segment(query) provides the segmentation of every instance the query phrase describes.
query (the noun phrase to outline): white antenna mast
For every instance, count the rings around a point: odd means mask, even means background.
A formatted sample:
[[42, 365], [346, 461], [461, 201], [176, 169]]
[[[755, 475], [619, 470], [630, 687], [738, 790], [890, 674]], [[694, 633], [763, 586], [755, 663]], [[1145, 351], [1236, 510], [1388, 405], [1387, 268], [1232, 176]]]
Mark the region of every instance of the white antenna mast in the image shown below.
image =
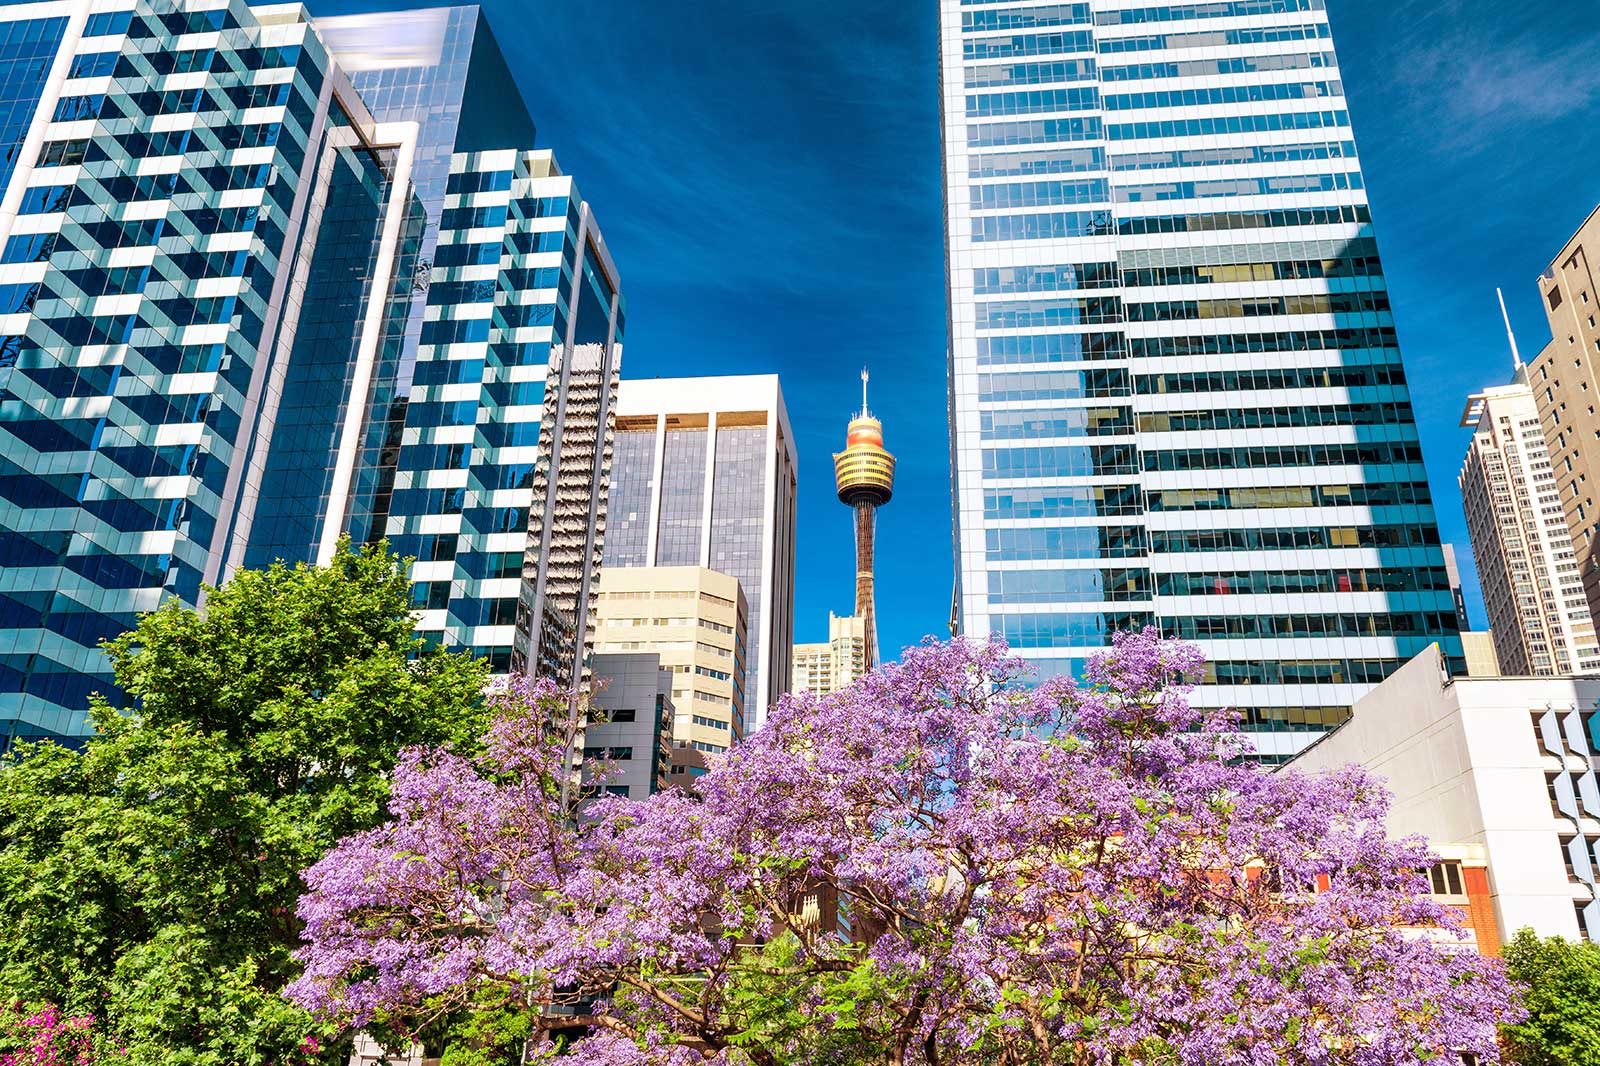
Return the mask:
[[869, 372], [864, 366], [861, 372], [862, 392], [862, 417], [868, 416], [867, 397], [867, 387], [869, 379]]
[[1513, 357], [1514, 369], [1518, 370], [1522, 369], [1523, 365], [1509, 318], [1501, 289], [1497, 287], [1496, 291]]

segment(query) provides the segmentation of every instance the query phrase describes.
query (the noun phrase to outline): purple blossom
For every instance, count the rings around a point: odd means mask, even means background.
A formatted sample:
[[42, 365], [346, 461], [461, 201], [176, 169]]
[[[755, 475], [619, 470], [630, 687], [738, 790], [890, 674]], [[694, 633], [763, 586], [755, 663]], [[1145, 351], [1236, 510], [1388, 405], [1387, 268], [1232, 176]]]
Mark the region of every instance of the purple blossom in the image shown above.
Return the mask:
[[390, 823], [344, 841], [307, 874], [305, 972], [289, 995], [321, 1017], [357, 1027], [378, 1018], [420, 1022], [469, 1006], [486, 988], [523, 997], [540, 1028], [590, 1025], [570, 1061], [680, 1066], [688, 1062], [837, 1063], [843, 1051], [884, 1063], [1171, 1063], [1183, 1066], [1402, 1066], [1461, 1051], [1497, 1063], [1496, 1027], [1513, 1009], [1498, 963], [1415, 934], [1416, 925], [1460, 932], [1457, 915], [1426, 896], [1427, 843], [1385, 835], [1386, 792], [1358, 767], [1327, 774], [1267, 773], [1240, 759], [1250, 747], [1233, 714], [1192, 706], [1187, 682], [1202, 665], [1196, 648], [1146, 632], [1120, 634], [1082, 680], [1020, 685], [1026, 667], [998, 643], [926, 643], [832, 697], [785, 697], [761, 731], [723, 757], [690, 793], [673, 790], [639, 802], [607, 797], [576, 817], [567, 793], [576, 728], [569, 701], [546, 685], [509, 688], [482, 758], [408, 750], [395, 771]]

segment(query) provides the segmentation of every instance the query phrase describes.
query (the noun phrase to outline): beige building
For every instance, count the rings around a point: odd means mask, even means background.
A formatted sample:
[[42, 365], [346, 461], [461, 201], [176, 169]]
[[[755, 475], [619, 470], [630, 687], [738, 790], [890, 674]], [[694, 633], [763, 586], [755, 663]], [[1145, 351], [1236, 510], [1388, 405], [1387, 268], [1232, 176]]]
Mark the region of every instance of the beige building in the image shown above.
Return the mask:
[[659, 656], [660, 668], [672, 671], [671, 700], [674, 710], [671, 734], [673, 746], [672, 776], [692, 775], [705, 766], [705, 756], [724, 752], [745, 734], [747, 606], [736, 578], [698, 566], [617, 567], [604, 567], [597, 590], [597, 614], [594, 639], [596, 656], [649, 652]]
[[1596, 367], [1600, 364], [1600, 212], [1597, 208], [1569, 240], [1538, 281], [1553, 339], [1528, 367], [1528, 379], [1538, 407], [1590, 612], [1600, 615], [1600, 511], [1595, 504], [1600, 491], [1600, 382]]
[[1519, 365], [1513, 383], [1472, 395], [1460, 424], [1475, 429], [1458, 478], [1499, 669], [1516, 676], [1556, 676], [1600, 671], [1600, 648], [1582, 584], [1538, 408]]
[[793, 648], [792, 680], [795, 692], [823, 695], [844, 689], [869, 670], [866, 620], [858, 616], [841, 617], [829, 612], [829, 640], [825, 643], [796, 644]]

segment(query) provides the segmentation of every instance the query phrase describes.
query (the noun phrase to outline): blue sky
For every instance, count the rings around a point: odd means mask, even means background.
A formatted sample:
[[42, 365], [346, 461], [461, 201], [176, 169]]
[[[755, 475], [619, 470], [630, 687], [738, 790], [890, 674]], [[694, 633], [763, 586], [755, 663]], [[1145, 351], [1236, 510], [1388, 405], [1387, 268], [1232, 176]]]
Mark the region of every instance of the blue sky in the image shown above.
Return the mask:
[[[872, 367], [874, 405], [900, 463], [895, 500], [879, 515], [879, 636], [887, 653], [945, 628], [952, 587], [945, 384], [945, 318], [933, 0], [696, 0], [692, 2], [487, 0], [486, 12], [539, 126], [540, 145], [552, 148], [594, 206], [618, 264], [630, 309], [625, 377], [779, 372], [801, 455], [795, 634], [801, 641], [825, 636], [828, 610], [849, 611], [853, 578], [850, 514], [832, 495], [830, 456], [858, 399], [859, 367]], [[1467, 393], [1508, 376], [1510, 364], [1493, 289], [1502, 285], [1524, 354], [1534, 355], [1549, 337], [1533, 280], [1600, 198], [1600, 17], [1595, 0], [1518, 4], [1492, 0], [1328, 0], [1444, 538], [1459, 545], [1476, 627], [1484, 625], [1455, 480], [1468, 433], [1456, 424]], [[364, 0], [312, 3], [325, 15], [388, 6]]]

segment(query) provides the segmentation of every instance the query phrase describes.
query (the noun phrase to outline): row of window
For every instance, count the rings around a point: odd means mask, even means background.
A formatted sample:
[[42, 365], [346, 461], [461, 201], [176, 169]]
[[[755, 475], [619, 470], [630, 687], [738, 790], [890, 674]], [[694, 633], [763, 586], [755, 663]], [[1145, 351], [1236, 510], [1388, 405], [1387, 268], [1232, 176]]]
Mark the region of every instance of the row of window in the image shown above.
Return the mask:
[[1128, 338], [1131, 358], [1156, 358], [1160, 357], [1330, 350], [1373, 349], [1392, 349], [1397, 347], [1396, 331], [1392, 326], [1349, 326], [1334, 329], [1312, 330], [1284, 330], [1261, 333]]
[[1148, 554], [1148, 542], [1145, 527], [1132, 525], [1043, 527], [985, 529], [986, 559], [993, 561], [1090, 560], [1143, 557]]
[[1167, 620], [1163, 627], [1169, 635], [1189, 640], [1268, 638], [1423, 636], [1458, 632], [1454, 613], [1417, 611], [1392, 613], [1348, 614], [1237, 615], [1207, 617], [1180, 617]]
[[1146, 506], [1151, 513], [1162, 512], [1240, 509], [1248, 510], [1315, 507], [1424, 505], [1432, 502], [1428, 486], [1425, 482], [1394, 482], [1371, 484], [1171, 489], [1146, 492]]
[[1140, 432], [1185, 432], [1233, 429], [1298, 428], [1310, 426], [1390, 425], [1413, 425], [1414, 421], [1407, 403], [1397, 401], [1390, 403], [1358, 403], [1334, 405], [1278, 407], [1250, 407], [1185, 411], [1142, 412], [1136, 417]]
[[1026, 448], [985, 448], [982, 454], [982, 473], [985, 478], [1048, 478], [1129, 474], [1138, 472], [1137, 449], [1131, 444], [1107, 444]]
[[966, 99], [966, 114], [969, 118], [1076, 111], [1096, 110], [1102, 100], [1097, 87], [1006, 92], [969, 95]]
[[1281, 26], [1249, 27], [1229, 30], [1168, 34], [1106, 39], [1099, 42], [1099, 53], [1106, 54], [1146, 51], [1177, 50], [1192, 48], [1216, 48], [1242, 44], [1269, 43], [1330, 39], [1331, 33], [1326, 23]]
[[1248, 73], [1279, 70], [1333, 68], [1337, 66], [1335, 54], [1326, 50], [1285, 54], [1240, 56], [1217, 59], [1191, 60], [1132, 64], [1100, 68], [1100, 75], [1103, 82], [1116, 82]]
[[1141, 454], [1146, 471], [1174, 471], [1384, 464], [1421, 462], [1420, 446], [1409, 442], [1370, 442], [1366, 443], [1261, 446], [1230, 448], [1207, 448], [1146, 451]]
[[[1285, 82], [1254, 83], [1203, 88], [1191, 88], [1105, 95], [1102, 104], [1103, 109], [1109, 111], [1307, 99], [1318, 99], [1344, 95], [1341, 81], [1328, 81], [1299, 83]], [[973, 100], [982, 98], [969, 98], [969, 116]]]
[[1164, 596], [1209, 596], [1213, 595], [1440, 591], [1451, 588], [1447, 572], [1441, 567], [1408, 567], [1390, 569], [1194, 572], [1160, 574], [1156, 578], [1156, 592]]
[[985, 185], [973, 185], [970, 189], [970, 206], [976, 210], [1006, 209], [1021, 207], [1105, 203], [1111, 198], [1106, 180], [1097, 178], [1072, 181], [1057, 180], [1041, 182]]
[[1089, 3], [1065, 3], [1053, 5], [969, 12], [962, 12], [962, 32], [1003, 30], [1066, 25], [1083, 25], [1091, 21], [1091, 9]]
[[991, 570], [988, 575], [987, 601], [992, 605], [1015, 604], [1127, 602], [1150, 599], [1152, 587], [1151, 572], [1146, 569], [1054, 569], [1050, 570]]
[[1040, 34], [1021, 34], [1009, 37], [983, 38], [963, 41], [963, 57], [967, 60], [998, 59], [1020, 57], [1067, 55], [1095, 52], [1095, 40], [1090, 31], [1066, 31]]
[[1313, 367], [1292, 367], [1252, 370], [1175, 373], [1135, 376], [1134, 389], [1140, 395], [1179, 393], [1199, 393], [1312, 388], [1344, 388], [1405, 385], [1405, 372], [1399, 362], [1378, 364]]
[[1354, 142], [1346, 140], [1282, 144], [1260, 144], [1205, 148], [1189, 148], [1142, 152], [1113, 156], [1109, 160], [1111, 170], [1118, 172], [1198, 166], [1242, 165], [1336, 159], [1357, 157]]
[[1105, 138], [1112, 141], [1192, 137], [1350, 127], [1348, 111], [1332, 111], [1216, 116], [1197, 118], [1156, 120], [1105, 125]]
[[1096, 59], [1092, 58], [968, 67], [965, 72], [965, 84], [969, 89], [1028, 84], [1059, 83], [1097, 79]]
[[1117, 203], [1145, 203], [1225, 197], [1244, 197], [1260, 195], [1285, 195], [1362, 189], [1364, 184], [1360, 173], [1342, 173], [1299, 175], [1279, 175], [1256, 178], [1236, 178], [1205, 181], [1179, 181], [1115, 189], [1114, 198]]
[[969, 177], [976, 179], [988, 177], [1011, 176], [1024, 176], [1101, 171], [1106, 169], [1105, 151], [1098, 147], [1065, 147], [1018, 152], [973, 153], [969, 155]]
[[1167, 21], [1182, 21], [1218, 17], [1240, 17], [1320, 11], [1324, 10], [1324, 0], [1206, 0], [1206, 2], [1172, 5], [1152, 6], [1104, 11], [1095, 14], [1096, 25], [1125, 25]]
[[1199, 285], [1208, 284], [1382, 276], [1382, 267], [1375, 253], [1368, 255], [1353, 254], [1337, 259], [1217, 264], [1203, 264], [1151, 267], [1127, 270], [1122, 273], [1122, 284], [1129, 287], [1152, 287], [1174, 285]]
[[984, 491], [984, 518], [989, 519], [1037, 519], [1063, 517], [1090, 517], [1135, 515], [1143, 512], [1142, 495], [1137, 485], [1109, 485], [1105, 486], [1023, 487]]
[[1404, 525], [1279, 527], [1188, 530], [1151, 530], [1151, 549], [1156, 553], [1173, 554], [1213, 552], [1294, 550], [1338, 548], [1381, 548], [1435, 546], [1440, 543], [1437, 529], [1431, 525]]
[[1389, 295], [1383, 291], [1356, 291], [1297, 295], [1270, 296], [1209, 300], [1178, 300], [1125, 304], [1124, 311], [1128, 322], [1154, 322], [1310, 315], [1373, 313], [1390, 311]]
[[1077, 289], [1115, 288], [1122, 282], [1116, 262], [1093, 263], [977, 268], [972, 271], [974, 293], [978, 295], [1035, 292], [1049, 292]]
[[1131, 407], [1102, 407], [1047, 411], [1007, 410], [993, 411], [985, 410], [980, 413], [980, 433], [983, 440], [1047, 439], [1056, 437], [1111, 436], [1133, 433], [1133, 423]]

